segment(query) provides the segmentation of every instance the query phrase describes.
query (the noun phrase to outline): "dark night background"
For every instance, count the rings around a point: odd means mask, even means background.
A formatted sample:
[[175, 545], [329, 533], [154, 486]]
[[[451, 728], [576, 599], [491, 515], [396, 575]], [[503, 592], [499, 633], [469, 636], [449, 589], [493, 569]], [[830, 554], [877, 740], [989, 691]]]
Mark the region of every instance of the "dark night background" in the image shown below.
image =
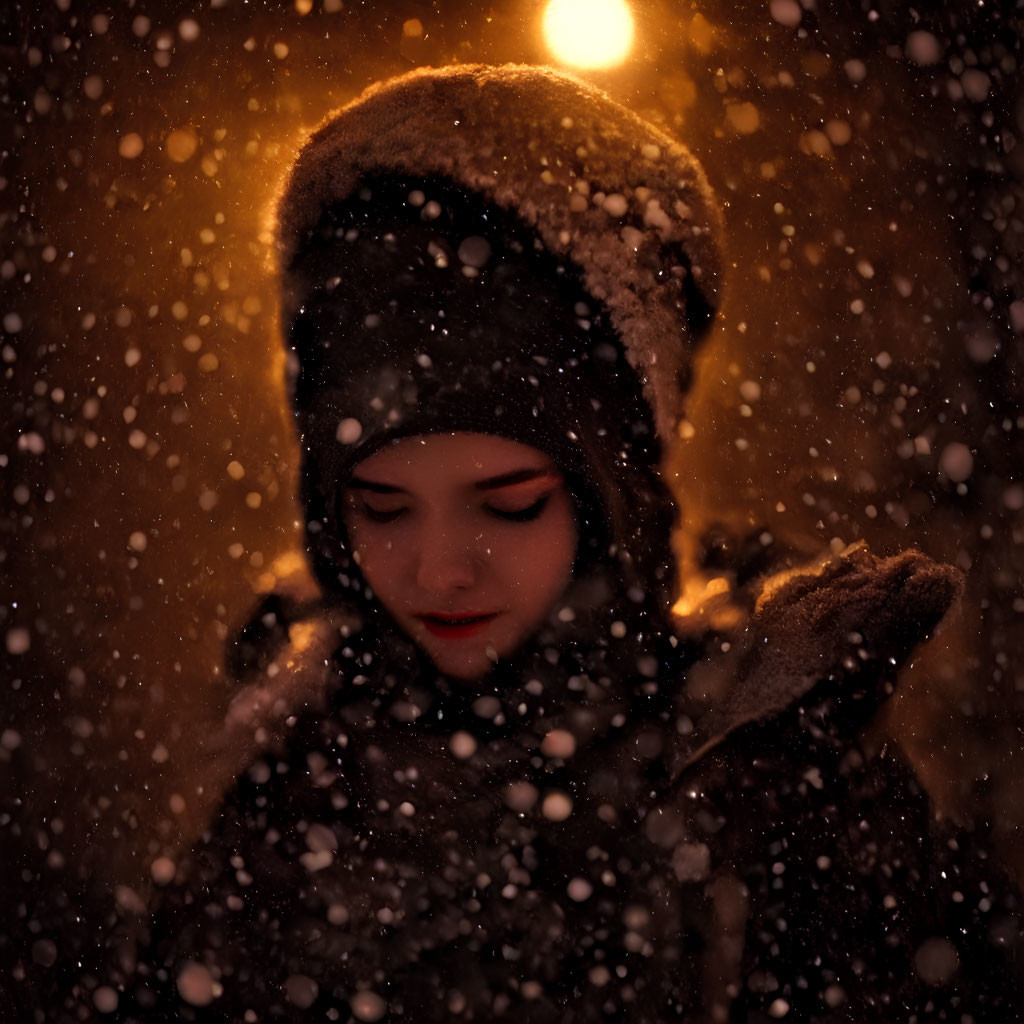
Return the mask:
[[[373, 81], [419, 66], [462, 61], [547, 63], [537, 0], [365, 3], [335, 0], [89, 3], [41, 0], [6, 5], [1, 33], [0, 299], [0, 849], [5, 860], [22, 844], [47, 852], [52, 868], [80, 864], [112, 883], [139, 886], [154, 859], [187, 844], [218, 794], [205, 772], [205, 742], [233, 695], [223, 669], [224, 639], [299, 554], [301, 514], [293, 498], [297, 453], [283, 391], [271, 247], [274, 197], [306, 131]], [[1021, 364], [1024, 357], [1024, 6], [1010, 2], [908, 3], [810, 0], [637, 0], [637, 45], [620, 68], [584, 75], [682, 140], [701, 158], [726, 210], [729, 275], [723, 317], [698, 363], [685, 425], [670, 457], [684, 518], [678, 554], [687, 570], [686, 608], [729, 629], [733, 609], [723, 585], [863, 538], [879, 552], [914, 545], [967, 571], [968, 592], [958, 615], [905, 674], [885, 726], [918, 766], [941, 812], [994, 829], [1007, 861], [1023, 868], [1020, 724], [1024, 701], [1024, 478]]]

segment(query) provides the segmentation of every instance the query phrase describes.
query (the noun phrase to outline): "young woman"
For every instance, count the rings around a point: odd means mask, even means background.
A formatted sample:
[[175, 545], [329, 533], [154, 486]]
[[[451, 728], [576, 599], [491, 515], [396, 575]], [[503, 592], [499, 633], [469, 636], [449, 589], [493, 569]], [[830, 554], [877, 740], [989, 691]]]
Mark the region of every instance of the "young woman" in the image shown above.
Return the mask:
[[[883, 701], [898, 666], [941, 619], [959, 589], [957, 574], [914, 553], [879, 561], [861, 548], [777, 586], [753, 614], [743, 642], [724, 655], [678, 634], [670, 614], [677, 584], [669, 540], [676, 509], [659, 472], [662, 438], [671, 437], [692, 354], [718, 306], [718, 213], [699, 167], [681, 146], [593, 89], [544, 69], [465, 67], [422, 71], [375, 88], [319, 129], [300, 155], [281, 205], [282, 312], [300, 440], [308, 554], [323, 595], [310, 605], [271, 598], [238, 639], [233, 660], [247, 689], [232, 724], [266, 738], [267, 714], [299, 674], [315, 683], [304, 706], [286, 707], [280, 740], [249, 765], [165, 897], [140, 953], [80, 982], [76, 1005], [113, 1009], [125, 1020], [661, 1021], [666, 1020], [1011, 1020], [1018, 1007], [1016, 897], [962, 836], [934, 834], [926, 798], [892, 752], [869, 761], [855, 739]], [[293, 642], [302, 630], [321, 639], [304, 663]]]

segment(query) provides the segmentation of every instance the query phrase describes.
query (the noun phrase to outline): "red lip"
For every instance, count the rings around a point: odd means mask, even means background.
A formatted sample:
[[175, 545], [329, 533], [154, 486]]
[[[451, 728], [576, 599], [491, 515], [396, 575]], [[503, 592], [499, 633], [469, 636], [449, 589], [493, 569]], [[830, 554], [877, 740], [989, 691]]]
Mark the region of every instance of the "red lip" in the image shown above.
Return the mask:
[[464, 612], [446, 612], [444, 613], [423, 613], [416, 615], [431, 634], [442, 638], [457, 639], [471, 636], [481, 630], [492, 621], [500, 613]]

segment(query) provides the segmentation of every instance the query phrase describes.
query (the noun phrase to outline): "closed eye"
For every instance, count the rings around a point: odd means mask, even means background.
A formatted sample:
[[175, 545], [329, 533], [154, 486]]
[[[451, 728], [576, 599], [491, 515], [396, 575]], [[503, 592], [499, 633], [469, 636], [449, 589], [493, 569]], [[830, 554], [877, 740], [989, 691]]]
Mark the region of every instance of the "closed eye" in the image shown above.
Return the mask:
[[407, 511], [407, 507], [400, 507], [396, 509], [377, 509], [362, 501], [359, 506], [359, 510], [365, 517], [374, 522], [381, 523], [388, 523], [393, 522], [399, 518]]
[[529, 522], [539, 517], [550, 500], [551, 492], [543, 495], [535, 502], [525, 507], [508, 509], [489, 504], [484, 505], [486, 512], [495, 518], [515, 522]]

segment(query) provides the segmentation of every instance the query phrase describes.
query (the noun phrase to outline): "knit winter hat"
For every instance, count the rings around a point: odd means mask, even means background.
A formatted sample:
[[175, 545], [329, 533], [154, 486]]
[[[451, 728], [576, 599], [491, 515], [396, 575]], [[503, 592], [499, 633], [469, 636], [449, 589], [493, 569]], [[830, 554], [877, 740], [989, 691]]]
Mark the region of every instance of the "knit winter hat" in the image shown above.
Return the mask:
[[678, 417], [680, 396], [688, 384], [693, 354], [719, 307], [720, 215], [700, 166], [684, 147], [595, 88], [551, 69], [514, 65], [495, 67], [471, 65], [438, 69], [422, 69], [372, 87], [316, 130], [296, 161], [278, 210], [283, 324], [290, 325], [315, 289], [323, 285], [300, 256], [330, 206], [357, 195], [366, 177], [390, 174], [444, 178], [515, 214], [553, 256], [574, 266], [589, 296], [603, 306], [645, 388], [660, 435], [670, 436]]

